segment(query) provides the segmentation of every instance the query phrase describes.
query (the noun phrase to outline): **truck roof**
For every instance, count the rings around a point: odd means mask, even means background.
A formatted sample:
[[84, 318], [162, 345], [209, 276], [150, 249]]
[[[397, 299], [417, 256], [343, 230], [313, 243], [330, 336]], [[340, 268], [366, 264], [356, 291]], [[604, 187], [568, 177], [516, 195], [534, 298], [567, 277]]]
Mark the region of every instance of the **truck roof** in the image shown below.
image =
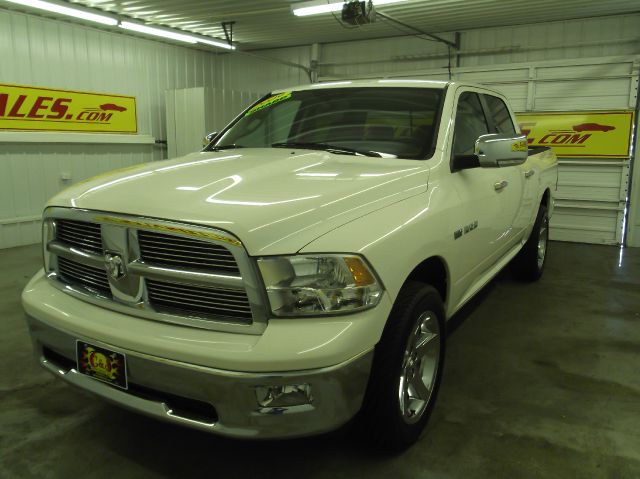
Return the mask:
[[344, 88], [367, 87], [406, 87], [429, 88], [435, 88], [442, 89], [453, 82], [447, 81], [422, 79], [402, 78], [397, 78], [391, 79], [381, 78], [379, 79], [355, 80], [340, 80], [323, 82], [296, 86], [288, 88], [280, 89], [273, 91], [274, 94], [285, 92], [319, 89]]
[[292, 91], [299, 91], [317, 89], [346, 88], [365, 87], [404, 87], [427, 88], [434, 88], [443, 89], [448, 86], [453, 85], [457, 86], [461, 85], [481, 88], [489, 90], [496, 91], [489, 87], [477, 83], [462, 81], [453, 81], [433, 80], [413, 78], [382, 78], [378, 79], [354, 80], [347, 79], [295, 86], [287, 88], [279, 89], [273, 91], [274, 94]]

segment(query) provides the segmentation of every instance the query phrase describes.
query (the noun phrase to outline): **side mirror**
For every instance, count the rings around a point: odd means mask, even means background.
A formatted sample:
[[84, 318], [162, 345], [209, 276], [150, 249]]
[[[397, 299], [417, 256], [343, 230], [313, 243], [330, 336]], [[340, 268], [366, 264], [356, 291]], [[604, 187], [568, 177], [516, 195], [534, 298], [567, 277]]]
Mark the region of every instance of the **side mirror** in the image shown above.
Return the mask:
[[528, 156], [528, 145], [526, 135], [513, 136], [508, 134], [487, 134], [479, 137], [475, 145], [475, 153], [481, 167], [502, 167], [519, 165], [525, 162]]
[[206, 134], [202, 141], [203, 143], [203, 147], [205, 147], [217, 136], [218, 132], [213, 132]]

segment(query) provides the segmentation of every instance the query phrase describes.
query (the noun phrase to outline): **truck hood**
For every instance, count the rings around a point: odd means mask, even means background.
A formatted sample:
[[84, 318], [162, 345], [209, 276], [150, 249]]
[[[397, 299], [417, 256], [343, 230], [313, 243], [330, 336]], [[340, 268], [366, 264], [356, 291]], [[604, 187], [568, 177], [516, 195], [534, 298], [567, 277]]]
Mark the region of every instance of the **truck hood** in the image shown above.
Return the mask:
[[262, 148], [245, 148], [218, 152], [199, 152], [176, 159], [144, 164], [98, 176], [72, 186], [52, 199], [47, 206], [70, 207], [152, 217], [209, 226], [230, 232], [239, 238], [251, 255], [286, 254], [294, 253], [319, 236], [354, 219], [426, 190], [429, 169], [423, 161], [341, 155], [321, 151]]

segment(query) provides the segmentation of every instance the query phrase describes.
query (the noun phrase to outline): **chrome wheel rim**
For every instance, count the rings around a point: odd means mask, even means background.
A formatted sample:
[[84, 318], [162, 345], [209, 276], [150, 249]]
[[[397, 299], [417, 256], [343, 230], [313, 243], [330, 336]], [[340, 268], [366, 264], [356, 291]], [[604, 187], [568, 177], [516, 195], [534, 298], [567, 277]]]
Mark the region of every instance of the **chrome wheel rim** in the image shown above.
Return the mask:
[[426, 311], [419, 316], [409, 336], [405, 349], [399, 383], [399, 397], [400, 411], [405, 422], [411, 424], [418, 422], [426, 410], [432, 395], [439, 367], [440, 349], [440, 327], [435, 313], [431, 311]]
[[537, 248], [537, 265], [539, 270], [542, 269], [545, 260], [547, 247], [548, 237], [548, 218], [545, 214], [541, 223]]

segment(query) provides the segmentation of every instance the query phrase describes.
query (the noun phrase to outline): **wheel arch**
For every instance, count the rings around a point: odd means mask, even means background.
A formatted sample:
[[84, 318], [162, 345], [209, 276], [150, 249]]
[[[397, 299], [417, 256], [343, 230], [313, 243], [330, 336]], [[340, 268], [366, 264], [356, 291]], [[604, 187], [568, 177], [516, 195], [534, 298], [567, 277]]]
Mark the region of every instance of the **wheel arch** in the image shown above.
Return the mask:
[[551, 189], [548, 186], [544, 191], [540, 200], [539, 204], [540, 206], [545, 205], [547, 209], [548, 216], [551, 217], [554, 211], [554, 201], [552, 197]]
[[446, 305], [449, 295], [450, 279], [449, 269], [445, 260], [440, 256], [431, 256], [420, 263], [412, 270], [405, 280], [403, 286], [409, 282], [416, 281], [429, 284], [435, 288], [440, 294], [443, 304]]
[[547, 208], [548, 211], [550, 207], [551, 196], [550, 189], [548, 188], [547, 187], [543, 193], [540, 203], [540, 205], [544, 204]]

